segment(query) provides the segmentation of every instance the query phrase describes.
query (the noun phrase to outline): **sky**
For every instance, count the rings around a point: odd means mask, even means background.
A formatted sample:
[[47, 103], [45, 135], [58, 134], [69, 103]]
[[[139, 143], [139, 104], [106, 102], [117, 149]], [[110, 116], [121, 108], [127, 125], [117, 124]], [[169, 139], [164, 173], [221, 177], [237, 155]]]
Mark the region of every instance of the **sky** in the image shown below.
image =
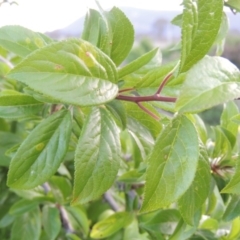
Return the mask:
[[[11, 6], [7, 3], [2, 4], [0, 8], [0, 26], [11, 25], [20, 25], [35, 31], [43, 32], [50, 31], [66, 27], [81, 17], [84, 16], [88, 8], [98, 8], [94, 0], [15, 0], [19, 5], [12, 4]], [[103, 9], [107, 10], [114, 6], [122, 7], [126, 6], [133, 7], [158, 10], [181, 10], [180, 4], [183, 0], [169, 0], [165, 1], [147, 0], [98, 0]], [[0, 0], [0, 3], [4, 1]], [[10, 2], [14, 0], [8, 0]]]

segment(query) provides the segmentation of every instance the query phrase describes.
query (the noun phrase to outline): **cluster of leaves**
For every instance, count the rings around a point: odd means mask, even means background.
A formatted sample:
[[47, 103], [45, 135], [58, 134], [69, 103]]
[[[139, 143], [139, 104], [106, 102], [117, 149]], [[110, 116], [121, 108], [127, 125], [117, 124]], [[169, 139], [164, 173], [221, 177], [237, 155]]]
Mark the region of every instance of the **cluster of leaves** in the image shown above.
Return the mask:
[[[173, 23], [182, 27], [181, 60], [161, 65], [161, 53], [159, 49], [154, 49], [127, 65], [122, 64], [131, 50], [134, 40], [134, 28], [121, 10], [115, 7], [108, 12], [103, 10], [89, 10], [85, 20], [84, 29], [81, 38], [57, 42], [42, 34], [34, 32], [19, 26], [7, 26], [0, 29], [1, 60], [0, 65], [0, 167], [1, 190], [0, 195], [0, 238], [13, 240], [26, 239], [36, 240], [73, 239], [106, 239], [110, 240], [185, 239], [240, 239], [240, 165], [238, 137], [239, 111], [234, 100], [240, 97], [240, 71], [228, 60], [218, 56], [206, 56], [213, 45], [217, 46], [217, 54], [221, 53], [227, 30], [227, 20], [223, 10], [224, 2], [217, 0], [183, 0], [183, 14], [173, 19]], [[220, 125], [207, 132], [203, 120], [196, 114], [219, 104], [224, 104]], [[237, 11], [237, 1], [232, 0], [224, 3]]]

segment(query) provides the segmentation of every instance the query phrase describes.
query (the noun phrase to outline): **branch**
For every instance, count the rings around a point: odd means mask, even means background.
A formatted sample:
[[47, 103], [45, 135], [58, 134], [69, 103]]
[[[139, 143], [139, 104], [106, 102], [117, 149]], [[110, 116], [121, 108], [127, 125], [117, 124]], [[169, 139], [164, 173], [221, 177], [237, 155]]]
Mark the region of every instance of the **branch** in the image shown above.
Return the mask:
[[104, 197], [105, 201], [109, 204], [112, 209], [112, 210], [117, 211], [119, 211], [119, 207], [118, 205], [112, 196], [110, 192], [110, 190], [108, 190], [104, 195]]
[[58, 204], [56, 205], [60, 212], [60, 215], [62, 220], [62, 224], [67, 233], [74, 233], [74, 230], [71, 224], [68, 216], [66, 210], [60, 205]]

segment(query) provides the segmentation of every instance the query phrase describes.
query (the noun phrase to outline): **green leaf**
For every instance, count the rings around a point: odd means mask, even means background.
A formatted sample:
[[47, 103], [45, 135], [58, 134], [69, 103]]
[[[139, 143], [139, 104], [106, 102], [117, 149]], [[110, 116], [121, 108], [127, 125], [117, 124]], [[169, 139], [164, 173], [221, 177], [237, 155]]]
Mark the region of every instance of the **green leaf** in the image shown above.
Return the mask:
[[69, 141], [71, 132], [71, 119], [70, 112], [64, 110], [55, 113], [43, 121], [32, 131], [21, 145], [15, 155], [11, 161], [10, 168], [8, 174], [8, 180], [7, 185], [13, 188], [24, 189], [29, 189], [37, 186], [43, 183], [47, 180], [56, 172], [62, 161], [68, 148]]
[[124, 66], [118, 70], [119, 79], [121, 79], [123, 77], [136, 71], [142, 67], [150, 62], [155, 56], [159, 54], [159, 48], [156, 48], [146, 53], [140, 57], [135, 60]]
[[236, 161], [237, 166], [235, 172], [233, 176], [229, 182], [221, 191], [221, 193], [226, 193], [239, 194], [240, 190], [240, 161], [239, 157]]
[[235, 136], [236, 136], [238, 128], [238, 124], [234, 123], [236, 122], [230, 121], [239, 113], [238, 106], [232, 101], [231, 101], [227, 103], [224, 103], [224, 106], [220, 121], [221, 121], [221, 126], [229, 131]]
[[216, 52], [216, 54], [220, 56], [220, 54], [221, 56], [224, 50], [225, 39], [228, 33], [229, 27], [229, 22], [228, 17], [225, 12], [223, 12], [221, 24], [218, 34], [215, 40], [215, 43], [217, 47]]
[[188, 118], [180, 115], [174, 119], [170, 124], [166, 126], [159, 136], [153, 149], [149, 157], [148, 162], [144, 199], [141, 212], [146, 212], [155, 210], [167, 206], [175, 201], [184, 194], [194, 180], [195, 174], [197, 168], [199, 152], [198, 141], [198, 136], [194, 126]]
[[21, 215], [26, 212], [30, 211], [31, 210], [37, 206], [38, 206], [39, 202], [39, 200], [38, 199], [30, 200], [24, 199], [22, 199], [18, 201], [13, 204], [10, 209], [9, 212], [12, 215], [17, 215], [15, 216]]
[[74, 39], [73, 39], [51, 44], [33, 53], [25, 59], [9, 73], [8, 77], [24, 83], [37, 92], [39, 92], [47, 97], [54, 98], [60, 102], [65, 103], [83, 106], [101, 104], [109, 101], [115, 98], [118, 92], [118, 88], [116, 84], [114, 84], [117, 80], [117, 74], [115, 65], [107, 56], [98, 49], [86, 41]]
[[236, 10], [236, 11], [240, 12], [240, 1], [238, 0], [229, 0], [225, 2], [225, 5]]
[[31, 116], [38, 113], [42, 108], [43, 107], [43, 103], [39, 102], [33, 98], [27, 95], [8, 95], [4, 96], [0, 96], [0, 117], [5, 118], [17, 119], [20, 118]]
[[81, 208], [80, 206], [68, 206], [64, 208], [66, 209], [66, 211], [74, 218], [77, 224], [78, 228], [81, 226], [81, 228], [86, 237], [87, 236], [89, 232], [89, 221], [86, 214]]
[[83, 127], [76, 151], [75, 160], [75, 179], [72, 204], [84, 203], [97, 198], [107, 190], [113, 183], [117, 174], [120, 162], [120, 148], [119, 131], [115, 123], [107, 111], [103, 108], [93, 108], [91, 112], [88, 116]]
[[182, 40], [181, 61], [179, 71], [180, 73], [189, 70], [190, 68], [207, 54], [215, 40], [220, 28], [222, 18], [223, 6], [223, 1], [215, 0], [198, 0], [197, 2], [190, 0], [183, 1], [184, 8], [182, 22]]
[[140, 88], [159, 87], [161, 83], [164, 79], [168, 73], [169, 73], [173, 70], [176, 65], [176, 62], [170, 62], [170, 63], [160, 66], [159, 67], [148, 71], [135, 86], [138, 90]]
[[53, 240], [56, 239], [57, 236], [61, 229], [61, 224], [59, 210], [56, 208], [51, 207], [47, 205], [45, 205], [42, 210], [42, 220], [43, 228], [45, 231], [47, 235], [49, 240]]
[[0, 228], [5, 228], [11, 224], [12, 224], [13, 220], [14, 221], [15, 218], [16, 217], [10, 214], [6, 214], [5, 216], [1, 218], [0, 223]]
[[111, 112], [114, 117], [116, 121], [117, 124], [121, 126], [122, 129], [125, 129], [127, 124], [127, 118], [126, 111], [122, 102], [117, 100], [113, 100], [105, 105], [110, 112]]
[[[178, 15], [171, 20], [171, 22], [172, 24], [177, 26], [182, 27], [182, 24], [183, 14], [180, 14]], [[194, 15], [194, 12], [193, 13]]]
[[95, 224], [92, 229], [90, 236], [94, 239], [102, 239], [112, 235], [113, 234], [118, 231], [122, 228], [126, 226], [132, 222], [133, 218], [132, 214], [128, 212], [117, 212], [109, 217]]
[[239, 217], [235, 219], [234, 219], [232, 223], [231, 230], [228, 236], [227, 235], [227, 240], [232, 240], [239, 239], [240, 235], [240, 219]]
[[133, 45], [134, 41], [134, 31], [133, 27], [131, 23], [124, 13], [118, 8], [117, 7], [113, 7], [110, 11], [106, 13], [107, 19], [111, 27], [112, 31], [112, 39], [111, 43], [112, 47], [111, 50], [111, 54], [110, 56], [111, 58], [117, 66], [121, 63], [122, 63], [129, 53]]
[[237, 67], [230, 62], [226, 59], [219, 57], [211, 57], [207, 56], [199, 62], [192, 68], [191, 68], [187, 74], [185, 82], [184, 82], [180, 92], [180, 95], [176, 103], [176, 108], [180, 113], [187, 112], [199, 112], [217, 105], [234, 99], [240, 97], [240, 73]]
[[11, 232], [11, 240], [22, 240], [24, 239], [39, 240], [41, 231], [41, 220], [40, 211], [38, 207], [37, 207], [32, 210], [16, 218], [13, 225]]
[[[128, 116], [137, 121], [147, 129], [151, 132], [152, 136], [155, 138], [158, 136], [162, 129], [162, 124], [151, 116], [145, 112], [135, 103], [131, 103], [126, 102], [124, 105]], [[160, 118], [160, 116], [158, 112], [151, 104], [147, 103], [143, 103], [142, 105], [150, 111]]]
[[45, 35], [40, 33], [34, 32], [26, 28], [19, 26], [5, 26], [1, 28], [0, 29], [0, 45], [7, 50], [14, 53], [19, 56], [24, 58], [25, 57], [37, 49], [41, 48], [53, 42], [54, 41]]
[[179, 209], [183, 218], [186, 223], [193, 226], [195, 222], [195, 216], [197, 212], [202, 206], [208, 196], [210, 188], [211, 173], [210, 172], [210, 166], [208, 162], [208, 158], [207, 153], [204, 147], [200, 147], [200, 154], [197, 167], [196, 174], [192, 183], [188, 189], [178, 201], [178, 203]]
[[63, 205], [63, 204], [67, 203], [71, 200], [72, 190], [72, 186], [70, 181], [66, 177], [60, 176], [52, 176], [48, 181], [48, 183], [55, 199], [56, 201], [57, 202]]
[[86, 15], [84, 24], [84, 28], [82, 34], [82, 39], [88, 41], [99, 48], [100, 49], [105, 53], [108, 55], [110, 55], [112, 45], [111, 47], [112, 34], [111, 29], [106, 18], [103, 14], [100, 14], [97, 10], [91, 9], [90, 8]]
[[113, 61], [117, 66], [126, 58], [132, 47], [134, 40], [134, 30], [132, 24], [121, 10], [115, 7], [108, 12], [106, 11], [101, 11], [101, 13], [91, 8], [85, 18], [84, 29], [82, 36], [83, 39], [88, 41], [99, 48], [108, 55], [110, 56]]
[[240, 196], [238, 195], [233, 195], [230, 202], [228, 204], [223, 216], [223, 220], [226, 221], [232, 221], [232, 220], [240, 215]]

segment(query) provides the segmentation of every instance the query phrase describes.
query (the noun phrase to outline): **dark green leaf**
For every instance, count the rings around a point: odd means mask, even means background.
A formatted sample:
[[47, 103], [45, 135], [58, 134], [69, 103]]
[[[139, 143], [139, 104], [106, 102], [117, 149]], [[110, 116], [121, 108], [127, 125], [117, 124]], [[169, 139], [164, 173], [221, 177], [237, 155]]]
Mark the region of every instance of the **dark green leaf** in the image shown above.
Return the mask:
[[38, 113], [42, 108], [43, 107], [43, 103], [39, 102], [33, 98], [27, 95], [20, 94], [18, 95], [12, 95], [0, 96], [0, 117], [5, 118], [17, 119], [20, 118], [31, 116]]
[[40, 33], [34, 32], [30, 30], [20, 26], [5, 26], [1, 28], [0, 29], [0, 45], [4, 48], [11, 52], [12, 52], [21, 57], [25, 57], [35, 50], [43, 47], [51, 43], [53, 40], [48, 37], [47, 36]]
[[54, 208], [47, 205], [45, 205], [42, 210], [42, 220], [43, 228], [45, 231], [47, 235], [49, 240], [55, 240], [57, 236], [60, 231], [61, 227], [61, 223], [59, 211], [57, 208]]
[[189, 187], [194, 180], [195, 174], [197, 168], [199, 152], [198, 144], [198, 137], [194, 126], [188, 118], [184, 116], [178, 116], [161, 132], [151, 153], [148, 160], [149, 165], [147, 171], [144, 200], [141, 212], [146, 212], [155, 210], [164, 207], [177, 200]]
[[113, 183], [117, 174], [120, 161], [120, 150], [119, 131], [115, 123], [107, 111], [103, 108], [93, 108], [93, 109], [86, 120], [82, 130], [76, 152], [75, 161], [75, 180], [73, 194], [73, 204], [84, 203], [97, 198], [107, 190]]
[[32, 210], [16, 218], [13, 225], [11, 232], [11, 240], [25, 240], [29, 239], [34, 240], [39, 240], [40, 235], [41, 231], [41, 220], [40, 211], [38, 207], [37, 207]]
[[46, 119], [42, 122], [32, 131], [21, 145], [11, 162], [9, 171], [8, 176], [8, 186], [14, 188], [25, 189], [29, 189], [43, 183], [51, 177], [57, 170], [60, 165], [67, 150], [71, 132], [71, 116], [69, 111], [59, 111]]
[[211, 57], [207, 56], [199, 62], [192, 68], [191, 68], [187, 74], [185, 82], [184, 82], [181, 90], [180, 95], [176, 103], [176, 109], [180, 112], [199, 112], [217, 105], [234, 99], [240, 97], [240, 73], [237, 67], [230, 62], [226, 59], [219, 57]]
[[197, 2], [190, 0], [183, 1], [184, 7], [182, 22], [182, 40], [181, 61], [180, 65], [179, 72], [184, 72], [190, 69], [190, 68], [207, 54], [215, 40], [219, 30], [222, 18], [223, 5], [223, 1], [215, 0], [198, 0]]
[[183, 218], [186, 223], [190, 225], [194, 225], [195, 221], [195, 216], [197, 212], [201, 207], [205, 201], [208, 196], [210, 188], [210, 179], [211, 175], [210, 170], [210, 166], [208, 162], [208, 158], [207, 153], [203, 145], [200, 149], [200, 153], [195, 177], [192, 183], [188, 189], [179, 200], [178, 203], [179, 209]]
[[130, 224], [133, 219], [133, 217], [131, 213], [127, 212], [117, 212], [109, 217], [95, 224], [92, 229], [90, 236], [94, 239], [102, 239], [112, 235], [113, 234], [129, 224]]
[[49, 45], [35, 52], [29, 56], [10, 72], [9, 77], [24, 83], [34, 90], [43, 94], [47, 97], [54, 98], [60, 102], [83, 106], [99, 104], [105, 103], [115, 98], [118, 92], [118, 87], [114, 84], [117, 80], [117, 74], [115, 65], [107, 56], [98, 49], [86, 41], [80, 40], [72, 39]]

